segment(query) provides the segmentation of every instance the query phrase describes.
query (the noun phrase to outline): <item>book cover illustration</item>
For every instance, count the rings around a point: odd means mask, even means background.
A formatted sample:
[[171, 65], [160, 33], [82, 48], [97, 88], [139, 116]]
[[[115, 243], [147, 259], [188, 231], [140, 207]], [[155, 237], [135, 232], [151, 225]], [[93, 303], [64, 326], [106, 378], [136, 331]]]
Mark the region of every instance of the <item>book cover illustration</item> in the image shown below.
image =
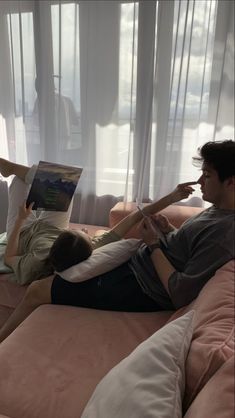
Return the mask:
[[76, 188], [77, 184], [82, 172], [82, 168], [67, 166], [55, 163], [40, 161], [33, 181], [29, 193], [26, 204], [27, 206], [34, 201], [33, 210], [40, 209], [50, 211], [67, 211]]

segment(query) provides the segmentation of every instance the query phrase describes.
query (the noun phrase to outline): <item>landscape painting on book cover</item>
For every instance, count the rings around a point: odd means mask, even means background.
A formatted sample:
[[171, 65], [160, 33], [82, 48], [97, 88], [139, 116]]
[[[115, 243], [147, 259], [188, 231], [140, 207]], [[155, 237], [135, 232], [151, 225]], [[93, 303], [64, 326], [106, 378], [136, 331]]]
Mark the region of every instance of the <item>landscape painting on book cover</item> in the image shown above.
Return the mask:
[[26, 204], [27, 206], [34, 201], [33, 210], [39, 209], [51, 211], [67, 211], [76, 188], [77, 184], [82, 172], [82, 168], [67, 166], [55, 163], [40, 161], [28, 196]]

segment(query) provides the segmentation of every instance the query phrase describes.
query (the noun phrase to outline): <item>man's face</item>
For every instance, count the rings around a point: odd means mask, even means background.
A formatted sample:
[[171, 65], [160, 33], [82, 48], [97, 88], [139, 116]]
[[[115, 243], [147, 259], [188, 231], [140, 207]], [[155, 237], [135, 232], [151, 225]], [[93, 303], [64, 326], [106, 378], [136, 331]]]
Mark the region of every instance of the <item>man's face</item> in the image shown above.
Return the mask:
[[224, 183], [220, 181], [220, 180], [216, 171], [213, 167], [206, 163], [204, 163], [202, 167], [202, 174], [200, 178], [199, 177], [198, 182], [201, 186], [201, 188], [202, 196], [203, 200], [207, 201], [219, 207], [223, 201], [224, 195]]

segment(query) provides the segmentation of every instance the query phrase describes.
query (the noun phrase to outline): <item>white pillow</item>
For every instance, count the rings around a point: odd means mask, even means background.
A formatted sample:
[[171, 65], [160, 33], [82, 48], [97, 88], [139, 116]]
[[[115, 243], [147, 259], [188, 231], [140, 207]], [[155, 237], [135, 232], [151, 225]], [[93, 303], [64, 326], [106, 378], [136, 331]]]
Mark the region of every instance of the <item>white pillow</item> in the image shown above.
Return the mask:
[[193, 329], [192, 323], [193, 321], [194, 311], [191, 311], [178, 319], [166, 325], [137, 347], [133, 352], [110, 371], [101, 381], [97, 386], [81, 417], [83, 418], [182, 418], [182, 397], [184, 392], [185, 378], [185, 362], [191, 341]]
[[112, 270], [130, 259], [130, 258], [137, 250], [142, 242], [142, 240], [136, 239], [125, 239], [117, 241], [105, 245], [93, 251], [92, 255], [88, 259], [61, 272], [57, 272], [58, 275], [64, 279], [71, 282], [80, 282], [105, 273]]

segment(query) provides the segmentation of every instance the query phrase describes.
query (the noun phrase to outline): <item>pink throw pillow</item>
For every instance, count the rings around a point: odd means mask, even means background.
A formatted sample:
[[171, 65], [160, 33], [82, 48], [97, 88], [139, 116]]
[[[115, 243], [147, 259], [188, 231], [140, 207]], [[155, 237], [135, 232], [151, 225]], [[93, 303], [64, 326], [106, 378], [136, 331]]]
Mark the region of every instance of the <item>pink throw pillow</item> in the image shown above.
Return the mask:
[[235, 408], [234, 401], [234, 357], [232, 357], [222, 366], [208, 382], [205, 386], [199, 393], [187, 412], [184, 418], [232, 418], [234, 413]]
[[186, 411], [199, 392], [220, 367], [233, 355], [234, 351], [234, 273], [235, 261], [231, 260], [219, 269], [203, 288], [198, 296], [192, 303], [176, 312], [169, 320], [173, 320], [178, 317], [193, 309], [195, 313], [194, 332], [186, 364], [186, 381], [185, 394], [183, 404], [183, 410]]

